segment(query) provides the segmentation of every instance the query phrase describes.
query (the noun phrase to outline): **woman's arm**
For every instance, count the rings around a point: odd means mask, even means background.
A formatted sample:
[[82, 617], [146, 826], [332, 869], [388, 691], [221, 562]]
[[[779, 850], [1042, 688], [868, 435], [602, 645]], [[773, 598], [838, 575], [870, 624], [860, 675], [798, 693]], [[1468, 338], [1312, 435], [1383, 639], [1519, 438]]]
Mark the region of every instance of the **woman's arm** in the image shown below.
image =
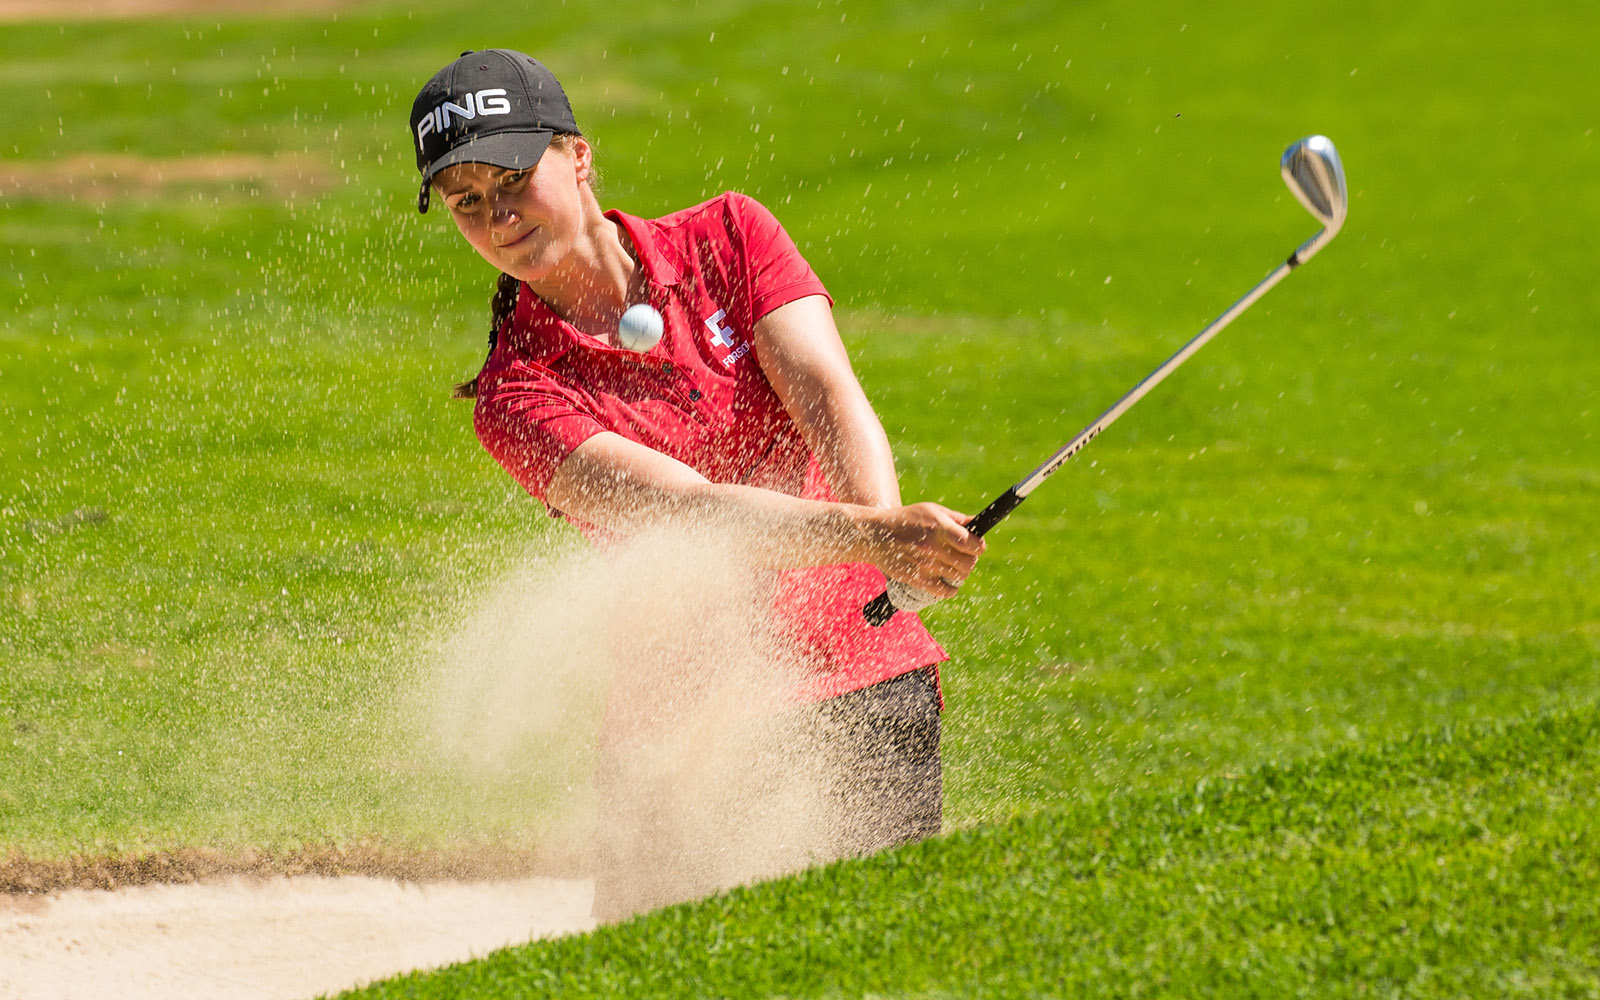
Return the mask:
[[756, 349], [764, 371], [843, 503], [809, 500], [755, 487], [711, 483], [686, 464], [614, 433], [600, 433], [586, 440], [559, 465], [545, 493], [551, 505], [584, 520], [627, 533], [660, 524], [688, 525], [737, 543], [757, 562], [777, 569], [851, 562], [871, 562], [890, 577], [941, 598], [953, 596], [982, 551], [985, 543], [965, 530], [966, 516], [931, 502], [903, 506], [887, 438], [851, 369], [825, 297], [812, 296], [786, 304], [763, 317], [755, 326]]
[[872, 562], [889, 576], [939, 597], [953, 597], [960, 582], [970, 573], [983, 543], [963, 528], [964, 516], [933, 503], [881, 506], [808, 500], [754, 487], [711, 483], [686, 464], [617, 434], [606, 431], [589, 438], [559, 464], [545, 494], [551, 506], [590, 522], [628, 533], [656, 525], [690, 526], [736, 544], [758, 563], [779, 569], [849, 562]]
[[826, 298], [816, 294], [787, 303], [764, 316], [754, 327], [755, 347], [762, 369], [817, 459], [830, 486], [841, 500], [872, 506], [897, 506], [901, 503], [898, 481], [887, 436], [852, 370]]

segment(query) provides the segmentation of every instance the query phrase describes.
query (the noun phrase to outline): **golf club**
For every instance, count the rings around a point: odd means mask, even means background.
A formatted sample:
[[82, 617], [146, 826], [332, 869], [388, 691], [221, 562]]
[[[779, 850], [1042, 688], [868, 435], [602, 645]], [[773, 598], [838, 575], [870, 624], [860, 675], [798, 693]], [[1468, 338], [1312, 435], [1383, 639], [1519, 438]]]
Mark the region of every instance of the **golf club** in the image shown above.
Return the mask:
[[[1321, 222], [1323, 228], [1294, 251], [1290, 257], [1034, 471], [996, 498], [967, 525], [969, 531], [981, 537], [1014, 510], [1031, 492], [1294, 269], [1309, 260], [1339, 232], [1347, 215], [1347, 188], [1341, 161], [1331, 140], [1321, 135], [1314, 135], [1291, 144], [1281, 158], [1281, 172], [1286, 184], [1303, 206]], [[919, 610], [937, 599], [898, 581], [889, 581], [885, 591], [864, 606], [863, 613], [868, 623], [875, 627], [885, 624], [898, 610]]]

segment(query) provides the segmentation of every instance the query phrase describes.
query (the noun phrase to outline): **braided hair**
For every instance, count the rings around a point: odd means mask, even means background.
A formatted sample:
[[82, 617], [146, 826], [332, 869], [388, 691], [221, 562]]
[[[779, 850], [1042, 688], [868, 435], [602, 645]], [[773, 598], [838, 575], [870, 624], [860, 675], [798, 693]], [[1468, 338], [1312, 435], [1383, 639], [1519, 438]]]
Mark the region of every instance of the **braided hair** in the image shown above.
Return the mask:
[[[488, 335], [488, 354], [492, 355], [497, 343], [500, 330], [515, 310], [521, 281], [508, 274], [502, 273], [497, 278], [496, 287], [491, 299], [491, 325]], [[476, 376], [470, 379], [454, 384], [452, 397], [456, 399], [474, 399], [478, 393], [478, 380]]]

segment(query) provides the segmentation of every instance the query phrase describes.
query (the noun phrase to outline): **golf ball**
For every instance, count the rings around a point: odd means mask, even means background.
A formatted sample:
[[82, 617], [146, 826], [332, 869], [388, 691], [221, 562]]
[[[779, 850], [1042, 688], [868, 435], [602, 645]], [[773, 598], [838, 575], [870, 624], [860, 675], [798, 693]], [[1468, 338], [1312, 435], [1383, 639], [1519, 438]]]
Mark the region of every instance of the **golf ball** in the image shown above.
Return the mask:
[[664, 326], [661, 314], [649, 304], [640, 303], [629, 307], [623, 314], [618, 324], [618, 340], [623, 348], [640, 353], [647, 352], [659, 342], [663, 334]]

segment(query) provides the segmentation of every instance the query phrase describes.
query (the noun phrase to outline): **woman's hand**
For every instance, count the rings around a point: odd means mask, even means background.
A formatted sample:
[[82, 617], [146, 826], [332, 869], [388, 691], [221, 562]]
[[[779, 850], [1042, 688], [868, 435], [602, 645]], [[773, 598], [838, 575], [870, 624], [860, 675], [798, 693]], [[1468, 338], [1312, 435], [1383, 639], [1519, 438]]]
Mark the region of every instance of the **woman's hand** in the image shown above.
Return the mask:
[[878, 508], [854, 508], [856, 525], [860, 535], [862, 559], [876, 565], [885, 575], [940, 599], [952, 597], [973, 569], [985, 546], [984, 540], [968, 531], [965, 526], [972, 518], [935, 503], [924, 502], [902, 507]]

